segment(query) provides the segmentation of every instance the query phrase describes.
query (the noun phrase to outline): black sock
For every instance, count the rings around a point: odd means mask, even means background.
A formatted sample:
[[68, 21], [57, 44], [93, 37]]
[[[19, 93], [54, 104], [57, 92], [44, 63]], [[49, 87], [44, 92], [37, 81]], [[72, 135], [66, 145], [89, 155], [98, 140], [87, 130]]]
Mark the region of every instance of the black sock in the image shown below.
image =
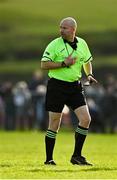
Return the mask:
[[53, 152], [55, 143], [56, 133], [56, 132], [49, 130], [48, 129], [45, 137], [46, 152], [46, 161], [52, 160], [53, 158]]
[[75, 133], [75, 146], [74, 150], [73, 157], [81, 156], [83, 154], [81, 154], [84, 142], [86, 137], [88, 133], [88, 129], [86, 128], [84, 128], [80, 126], [78, 126]]

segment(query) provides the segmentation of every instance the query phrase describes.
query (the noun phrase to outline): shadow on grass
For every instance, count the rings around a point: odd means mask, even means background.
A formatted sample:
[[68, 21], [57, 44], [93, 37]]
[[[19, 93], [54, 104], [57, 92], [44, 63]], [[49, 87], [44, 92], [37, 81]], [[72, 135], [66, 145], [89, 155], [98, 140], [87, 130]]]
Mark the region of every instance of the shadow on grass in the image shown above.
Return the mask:
[[100, 168], [92, 167], [94, 168], [86, 169], [82, 169], [79, 171], [86, 171], [84, 172], [95, 171], [113, 171], [117, 170], [117, 168], [110, 168], [106, 167], [108, 168], [104, 167], [98, 167]]
[[11, 167], [13, 166], [10, 164], [0, 164], [0, 168], [4, 168]]
[[[28, 170], [28, 172], [61, 172], [59, 173], [64, 172], [77, 172], [77, 169], [76, 168], [72, 170], [73, 169], [63, 169], [65, 168], [61, 169], [55, 169], [55, 167], [52, 169], [41, 169], [37, 168]], [[117, 170], [117, 168], [108, 168], [102, 167], [98, 168], [94, 167], [92, 168], [82, 169], [78, 169], [81, 173], [81, 171], [86, 172], [92, 172], [95, 171], [93, 172], [100, 171], [113, 171]]]
[[27, 170], [30, 172], [75, 172], [77, 170], [73, 170], [59, 169], [42, 169], [36, 168], [38, 169]]

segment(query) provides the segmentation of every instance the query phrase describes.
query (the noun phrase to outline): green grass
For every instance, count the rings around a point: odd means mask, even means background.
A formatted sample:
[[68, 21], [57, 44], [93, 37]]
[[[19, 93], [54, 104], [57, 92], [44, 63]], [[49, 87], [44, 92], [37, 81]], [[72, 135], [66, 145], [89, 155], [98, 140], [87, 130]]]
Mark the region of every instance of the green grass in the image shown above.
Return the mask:
[[96, 178], [103, 179], [108, 179], [117, 178], [117, 135], [101, 134], [89, 134], [84, 147], [83, 154], [86, 155], [87, 159], [95, 165], [91, 167], [80, 167], [76, 165], [74, 166], [70, 164], [69, 160], [71, 156], [73, 150], [73, 146], [74, 142], [73, 141], [74, 137], [72, 132], [60, 130], [59, 134], [57, 136], [57, 142], [55, 148], [54, 154], [54, 158], [58, 166], [53, 167], [49, 166], [44, 166], [43, 163], [45, 159], [44, 138], [45, 133], [37, 132], [36, 131], [32, 132], [0, 132], [0, 140], [1, 144], [0, 149], [0, 178], [8, 179], [9, 178], [15, 178], [13, 179], [22, 178], [29, 179], [38, 178], [47, 179], [45, 178], [53, 179], [51, 178], [58, 179], [56, 178], [63, 179], [69, 178], [72, 179], [98, 179]]
[[85, 32], [88, 31], [100, 31], [110, 29], [116, 29], [117, 27], [116, 20], [117, 10], [116, 12], [117, 1], [115, 0], [92, 0], [86, 1], [78, 0], [80, 1], [74, 0], [75, 1], [57, 0], [45, 0], [47, 1], [41, 0], [34, 0], [36, 1], [30, 0], [10, 0], [4, 1], [6, 0], [1, 0], [0, 3], [0, 20], [3, 24], [4, 25], [6, 23], [17, 32], [25, 32], [25, 31], [30, 34], [33, 30], [36, 34], [47, 34], [48, 30], [48, 34], [52, 33], [53, 29], [55, 30], [58, 28], [56, 26], [60, 20], [64, 17], [68, 16], [72, 16], [79, 20], [80, 28], [80, 30]]
[[[27, 74], [28, 73], [32, 74], [35, 70], [40, 69], [40, 59], [34, 59], [30, 60], [25, 60], [4, 61], [0, 62], [0, 74], [7, 74], [5, 73], [14, 74], [18, 74], [23, 73]], [[94, 70], [96, 68], [100, 68], [102, 66], [106, 66], [113, 67], [117, 66], [117, 56], [95, 56], [93, 62], [92, 60]], [[46, 72], [48, 71], [44, 71], [42, 72]]]
[[117, 0], [87, 0], [89, 1], [79, 0], [70, 1], [62, 0], [4, 0], [0, 0], [0, 53], [3, 55], [8, 54], [15, 54], [26, 51], [27, 52], [33, 51], [38, 49], [42, 51], [48, 43], [49, 39], [53, 39], [54, 37], [59, 35], [59, 24], [61, 19], [68, 16], [73, 16], [77, 20], [78, 24], [78, 35], [80, 36], [85, 35], [94, 42], [91, 42], [92, 46], [99, 44], [96, 48], [110, 44], [110, 46], [116, 46], [116, 37], [117, 25], [116, 21], [117, 13], [116, 9], [117, 5]]
[[20, 74], [25, 73], [25, 74], [34, 72], [35, 70], [40, 69], [40, 61], [39, 59], [35, 60], [37, 59], [33, 59], [28, 61], [24, 60], [18, 61], [8, 61], [0, 62], [0, 73], [9, 73], [14, 74], [12, 73], [16, 74], [18, 73]]

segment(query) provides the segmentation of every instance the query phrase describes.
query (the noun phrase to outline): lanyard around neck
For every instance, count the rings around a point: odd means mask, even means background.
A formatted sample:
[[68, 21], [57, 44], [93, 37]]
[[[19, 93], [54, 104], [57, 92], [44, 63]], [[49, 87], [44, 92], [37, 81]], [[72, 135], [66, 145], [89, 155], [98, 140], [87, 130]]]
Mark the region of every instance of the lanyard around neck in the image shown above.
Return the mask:
[[66, 42], [65, 44], [64, 42], [65, 46], [68, 56], [71, 56], [73, 54], [74, 50], [74, 48], [71, 53], [69, 53], [68, 48]]

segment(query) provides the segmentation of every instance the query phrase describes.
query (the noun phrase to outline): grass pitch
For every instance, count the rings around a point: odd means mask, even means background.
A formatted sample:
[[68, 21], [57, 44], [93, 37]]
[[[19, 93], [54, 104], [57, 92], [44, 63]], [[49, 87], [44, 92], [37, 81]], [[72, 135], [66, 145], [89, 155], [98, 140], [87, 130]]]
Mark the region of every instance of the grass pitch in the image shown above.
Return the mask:
[[44, 139], [45, 133], [35, 131], [31, 132], [0, 132], [0, 143], [1, 141], [0, 150], [0, 178], [5, 179], [9, 179], [13, 178], [16, 179], [20, 178], [31, 179], [35, 178], [36, 179], [67, 179], [67, 178], [72, 179], [112, 179], [116, 179], [117, 177], [117, 135], [101, 134], [89, 134], [86, 140], [85, 147], [84, 145], [83, 153], [87, 158], [90, 162], [95, 165], [91, 167], [88, 167], [73, 165], [69, 162], [73, 150], [74, 140], [74, 133], [70, 131], [69, 133], [65, 131], [61, 130], [57, 136], [57, 140], [54, 152], [54, 158], [58, 166], [45, 166], [43, 163], [45, 159]]

